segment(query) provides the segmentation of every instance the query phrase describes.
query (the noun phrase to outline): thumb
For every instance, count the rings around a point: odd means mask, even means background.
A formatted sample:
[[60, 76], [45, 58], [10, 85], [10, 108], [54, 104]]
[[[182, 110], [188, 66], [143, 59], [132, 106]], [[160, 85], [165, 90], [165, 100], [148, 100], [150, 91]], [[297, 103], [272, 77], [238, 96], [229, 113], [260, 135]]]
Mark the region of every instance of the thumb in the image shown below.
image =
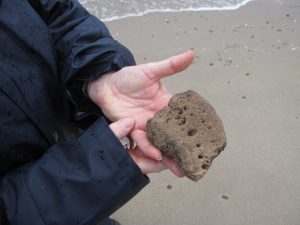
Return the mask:
[[120, 139], [124, 138], [126, 136], [130, 133], [133, 128], [135, 123], [134, 118], [130, 117], [129, 117], [117, 121], [109, 125], [109, 126], [115, 135]]
[[149, 71], [148, 76], [151, 80], [155, 81], [159, 80], [164, 77], [180, 72], [184, 70], [191, 65], [194, 59], [195, 55], [194, 51], [189, 51], [182, 54], [174, 56], [164, 60], [158, 62], [150, 63], [146, 64]]

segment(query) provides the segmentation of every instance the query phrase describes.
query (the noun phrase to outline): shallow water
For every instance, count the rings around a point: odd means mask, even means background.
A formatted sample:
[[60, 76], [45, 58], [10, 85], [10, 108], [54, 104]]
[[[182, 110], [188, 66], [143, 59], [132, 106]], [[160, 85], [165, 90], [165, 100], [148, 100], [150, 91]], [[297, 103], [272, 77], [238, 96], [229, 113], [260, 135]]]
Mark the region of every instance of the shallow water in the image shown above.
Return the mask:
[[109, 21], [123, 18], [131, 16], [140, 16], [152, 12], [163, 12], [196, 11], [219, 10], [231, 10], [236, 9], [246, 4], [252, 0], [151, 0], [153, 1], [145, 0], [79, 0], [90, 12], [96, 16], [104, 21]]

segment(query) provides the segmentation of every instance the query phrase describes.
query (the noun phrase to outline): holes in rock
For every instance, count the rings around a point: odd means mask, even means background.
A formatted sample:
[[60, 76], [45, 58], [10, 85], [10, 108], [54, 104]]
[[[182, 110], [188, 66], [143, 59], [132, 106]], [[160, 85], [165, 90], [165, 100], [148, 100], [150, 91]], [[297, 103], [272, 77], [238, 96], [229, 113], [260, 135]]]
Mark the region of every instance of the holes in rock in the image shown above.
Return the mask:
[[210, 126], [206, 127], [210, 130], [212, 127]]
[[209, 165], [204, 163], [201, 167], [203, 167], [201, 168], [205, 170], [208, 169]]
[[184, 108], [182, 109], [187, 110], [187, 107], [185, 106], [182, 107]]
[[201, 159], [204, 157], [202, 155], [198, 155], [198, 158]]
[[201, 120], [201, 123], [205, 123], [205, 120]]
[[186, 121], [186, 119], [185, 118], [181, 118], [180, 122], [179, 123], [180, 126], [185, 125]]
[[199, 142], [197, 145], [196, 143], [196, 147], [201, 147], [201, 144]]
[[201, 111], [204, 113], [206, 113], [206, 110]]
[[180, 116], [183, 112], [182, 109], [178, 109], [178, 113]]
[[197, 132], [198, 131], [194, 129], [190, 129], [188, 132], [188, 136], [194, 136]]
[[215, 151], [216, 154], [220, 154], [222, 150], [222, 148], [217, 148]]
[[190, 116], [194, 116], [193, 112], [192, 114], [191, 112]]

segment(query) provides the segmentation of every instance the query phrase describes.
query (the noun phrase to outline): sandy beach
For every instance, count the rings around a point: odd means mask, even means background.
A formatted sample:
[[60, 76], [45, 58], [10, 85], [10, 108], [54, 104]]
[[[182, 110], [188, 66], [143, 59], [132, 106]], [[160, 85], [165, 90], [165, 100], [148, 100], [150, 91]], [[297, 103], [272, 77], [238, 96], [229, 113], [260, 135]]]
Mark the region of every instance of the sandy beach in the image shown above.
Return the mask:
[[169, 172], [150, 175], [151, 183], [131, 201], [112, 216], [124, 225], [283, 225], [300, 225], [300, 81], [300, 2], [295, 0], [268, 0], [262, 1], [256, 0], [237, 10], [170, 13], [153, 13], [140, 17], [131, 17], [106, 23], [114, 37], [126, 46], [134, 53], [137, 63], [144, 63], [163, 59], [193, 48], [197, 56], [192, 66], [183, 73], [164, 79], [163, 82], [172, 93], [193, 89], [205, 97], [215, 108], [223, 121], [228, 141], [227, 147], [215, 161], [205, 177], [196, 183], [184, 178], [177, 178]]

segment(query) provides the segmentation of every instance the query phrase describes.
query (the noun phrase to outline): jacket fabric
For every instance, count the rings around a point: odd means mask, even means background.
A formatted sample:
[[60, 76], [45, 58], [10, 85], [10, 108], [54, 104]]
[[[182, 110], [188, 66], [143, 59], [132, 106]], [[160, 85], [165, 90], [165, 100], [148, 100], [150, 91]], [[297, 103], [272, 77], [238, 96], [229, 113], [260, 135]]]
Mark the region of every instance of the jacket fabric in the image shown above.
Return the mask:
[[[110, 129], [100, 110], [86, 97], [82, 94], [80, 89], [82, 82], [95, 79], [107, 72], [135, 64], [132, 54], [123, 46], [112, 38], [104, 24], [90, 14], [75, 0], [0, 0], [0, 169], [0, 224], [23, 225], [50, 225], [95, 224], [111, 214], [138, 193], [150, 181], [142, 173]], [[83, 132], [80, 128], [85, 128]]]

